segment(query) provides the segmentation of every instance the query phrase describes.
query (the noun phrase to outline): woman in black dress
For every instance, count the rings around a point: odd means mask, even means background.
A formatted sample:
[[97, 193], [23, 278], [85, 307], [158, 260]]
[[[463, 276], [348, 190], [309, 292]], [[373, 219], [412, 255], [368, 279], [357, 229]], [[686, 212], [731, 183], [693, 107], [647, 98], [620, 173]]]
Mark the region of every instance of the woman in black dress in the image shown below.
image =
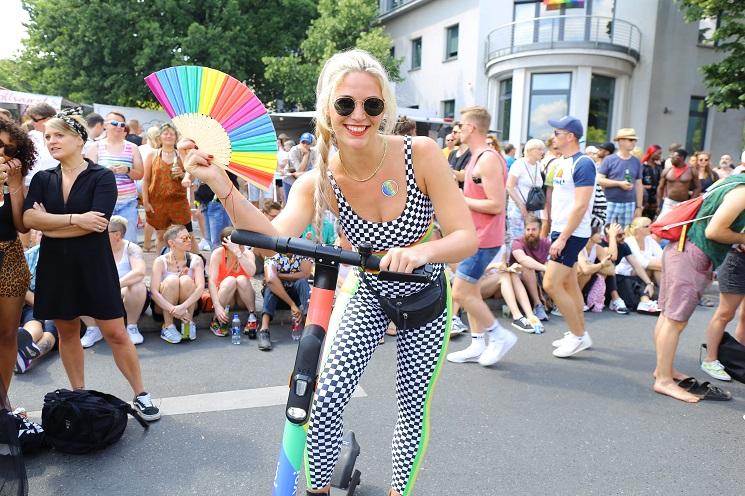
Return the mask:
[[57, 168], [39, 172], [33, 177], [25, 203], [23, 219], [27, 226], [43, 232], [37, 270], [34, 316], [39, 319], [53, 319], [59, 332], [59, 349], [61, 358], [72, 387], [76, 389], [84, 389], [84, 356], [79, 333], [81, 315], [93, 317], [110, 347], [117, 365], [130, 384], [135, 394], [134, 405], [146, 421], [158, 420], [160, 414], [143, 387], [138, 356], [125, 328], [118, 275], [107, 233], [108, 220], [116, 203], [117, 191], [113, 172], [83, 158], [82, 149], [87, 137], [85, 122], [79, 115], [66, 111], [46, 122], [45, 141], [52, 157], [61, 162]]
[[4, 396], [8, 389], [15, 365], [17, 352], [17, 331], [24, 299], [30, 280], [30, 274], [17, 232], [25, 233], [29, 230], [23, 225], [23, 178], [34, 163], [36, 153], [32, 141], [20, 127], [9, 121], [0, 119], [0, 186], [3, 202], [0, 206], [0, 388], [0, 407], [7, 406]]

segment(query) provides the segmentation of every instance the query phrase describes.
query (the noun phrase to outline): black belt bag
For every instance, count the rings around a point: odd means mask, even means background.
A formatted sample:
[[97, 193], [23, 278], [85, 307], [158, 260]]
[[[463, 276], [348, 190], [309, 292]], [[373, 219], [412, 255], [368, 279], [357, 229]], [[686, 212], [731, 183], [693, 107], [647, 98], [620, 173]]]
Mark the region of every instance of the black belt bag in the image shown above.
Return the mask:
[[396, 326], [400, 330], [421, 327], [439, 317], [447, 306], [447, 282], [444, 269], [439, 277], [428, 284], [425, 288], [418, 292], [404, 297], [387, 297], [382, 295], [372, 287], [364, 273], [360, 273], [360, 279], [376, 298], [385, 314]]

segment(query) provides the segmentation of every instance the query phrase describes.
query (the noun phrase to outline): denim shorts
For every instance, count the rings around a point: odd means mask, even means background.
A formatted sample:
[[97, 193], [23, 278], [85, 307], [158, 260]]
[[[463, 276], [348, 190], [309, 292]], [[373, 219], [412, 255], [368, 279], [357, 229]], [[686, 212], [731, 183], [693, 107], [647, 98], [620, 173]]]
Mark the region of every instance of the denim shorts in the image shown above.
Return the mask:
[[476, 284], [484, 273], [486, 268], [497, 254], [501, 250], [499, 246], [491, 248], [479, 248], [476, 254], [462, 261], [457, 267], [456, 276], [472, 284]]
[[[570, 236], [567, 240], [564, 248], [561, 253], [557, 258], [549, 257], [549, 259], [562, 264], [568, 267], [572, 267], [577, 263], [578, 255], [585, 247], [589, 239], [575, 236]], [[550, 236], [552, 243], [558, 239], [560, 232], [551, 232]]]

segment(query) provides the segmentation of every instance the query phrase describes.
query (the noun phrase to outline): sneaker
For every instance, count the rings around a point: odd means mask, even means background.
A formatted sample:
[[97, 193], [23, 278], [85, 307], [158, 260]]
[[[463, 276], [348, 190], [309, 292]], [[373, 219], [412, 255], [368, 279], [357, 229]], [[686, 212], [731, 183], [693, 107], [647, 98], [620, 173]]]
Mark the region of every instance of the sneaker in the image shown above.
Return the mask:
[[529, 333], [534, 333], [534, 329], [527, 318], [523, 316], [512, 321], [512, 326], [517, 329], [524, 332]]
[[203, 238], [198, 244], [198, 249], [201, 251], [211, 251], [210, 242], [206, 240], [208, 239]]
[[583, 336], [579, 337], [571, 334], [563, 339], [561, 345], [554, 350], [553, 353], [554, 357], [567, 358], [591, 347], [592, 343], [589, 335], [586, 331]]
[[81, 343], [84, 348], [88, 348], [92, 346], [99, 341], [103, 339], [100, 329], [97, 327], [88, 327], [84, 335], [81, 339]]
[[160, 419], [161, 415], [159, 409], [153, 405], [150, 394], [148, 393], [140, 393], [133, 401], [134, 407], [142, 418], [147, 421], [150, 422]]
[[566, 337], [573, 335], [572, 334], [572, 333], [568, 331], [566, 331], [561, 338], [553, 341], [552, 344], [553, 347], [556, 348], [560, 347], [563, 343]]
[[41, 353], [41, 351], [33, 341], [33, 338], [27, 330], [23, 328], [19, 328], [17, 336], [18, 354], [21, 355], [29, 362], [34, 358], [38, 357]]
[[468, 328], [458, 315], [452, 317], [450, 336], [461, 334], [468, 331]]
[[584, 304], [583, 307], [583, 312], [588, 312], [590, 309], [590, 307], [586, 304]]
[[527, 319], [533, 328], [535, 334], [542, 334], [545, 332], [545, 328], [542, 322], [541, 322], [537, 316], [535, 316]]
[[563, 317], [563, 316], [559, 310], [558, 307], [555, 307], [551, 310], [550, 314], [556, 316], [564, 318]]
[[513, 333], [505, 329], [499, 338], [493, 338], [490, 336], [489, 344], [479, 358], [478, 363], [483, 366], [490, 366], [495, 364], [501, 360], [514, 345], [517, 340], [517, 336]]
[[255, 313], [251, 312], [248, 317], [248, 319], [244, 328], [243, 333], [248, 336], [249, 339], [257, 339], [257, 333], [258, 321]]
[[618, 298], [611, 301], [609, 307], [610, 310], [622, 315], [627, 315], [630, 313], [626, 307], [625, 303], [622, 298]]
[[534, 313], [539, 320], [544, 322], [549, 320], [549, 317], [543, 304], [537, 304], [534, 309]]
[[636, 310], [638, 314], [639, 313], [653, 315], [657, 315], [662, 312], [658, 306], [657, 301], [651, 300], [649, 301], [639, 303]]
[[270, 351], [272, 348], [269, 329], [262, 329], [258, 331], [258, 346], [259, 350], [264, 351]]
[[192, 341], [197, 339], [197, 328], [195, 322], [192, 320], [188, 321], [182, 322], [181, 331], [181, 337], [182, 341], [188, 340]]
[[19, 350], [17, 354], [16, 364], [13, 371], [17, 374], [23, 374], [29, 369], [31, 364], [31, 360], [22, 355]]
[[229, 333], [228, 329], [227, 324], [220, 323], [217, 319], [213, 319], [210, 324], [210, 331], [216, 336], [221, 337], [226, 337]]
[[160, 335], [161, 339], [162, 339], [172, 344], [177, 344], [181, 342], [182, 338], [181, 334], [176, 328], [174, 324], [168, 326], [161, 329]]
[[712, 377], [718, 380], [725, 381], [731, 381], [731, 377], [725, 370], [722, 364], [718, 360], [714, 360], [716, 361], [710, 362], [702, 361], [701, 366], [701, 370], [705, 372]]
[[143, 343], [144, 339], [138, 328], [137, 324], [128, 324], [127, 327], [127, 332], [132, 343], [136, 345]]
[[483, 337], [482, 339], [472, 339], [471, 344], [466, 349], [448, 354], [447, 359], [449, 362], [458, 363], [477, 362], [486, 348]]

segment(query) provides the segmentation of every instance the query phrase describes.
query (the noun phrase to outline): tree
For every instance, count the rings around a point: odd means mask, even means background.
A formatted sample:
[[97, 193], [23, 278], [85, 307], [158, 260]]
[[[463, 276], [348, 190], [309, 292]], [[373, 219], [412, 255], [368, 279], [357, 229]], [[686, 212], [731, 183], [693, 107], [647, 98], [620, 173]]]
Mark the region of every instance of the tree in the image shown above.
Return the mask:
[[377, 16], [379, 4], [377, 0], [319, 0], [318, 5], [318, 17], [313, 20], [301, 45], [299, 51], [292, 51], [284, 56], [263, 58], [267, 67], [265, 73], [267, 81], [280, 85], [285, 102], [307, 108], [313, 108], [315, 101], [315, 86], [323, 63], [332, 55], [341, 50], [352, 48], [361, 48], [368, 51], [382, 62], [393, 81], [400, 80], [398, 70], [401, 60], [394, 58], [391, 54], [392, 40], [378, 24]]
[[727, 54], [722, 60], [715, 63], [704, 65], [701, 69], [704, 75], [704, 80], [709, 89], [707, 103], [711, 106], [715, 106], [721, 111], [732, 109], [745, 108], [745, 24], [743, 20], [745, 16], [745, 2], [732, 0], [676, 0], [687, 21], [692, 22], [712, 18], [718, 19], [717, 26], [712, 35], [711, 40], [716, 51]]
[[247, 83], [264, 102], [276, 98], [279, 86], [262, 79], [265, 69], [262, 56], [283, 54], [300, 43], [306, 26], [317, 14], [314, 0], [224, 0], [217, 2], [210, 0], [24, 0], [23, 5], [29, 13], [28, 38], [18, 63], [22, 74], [32, 85], [35, 91], [66, 96], [75, 101], [100, 102], [123, 105], [142, 105], [155, 101], [142, 79], [152, 72], [173, 65], [204, 65], [226, 72]]

